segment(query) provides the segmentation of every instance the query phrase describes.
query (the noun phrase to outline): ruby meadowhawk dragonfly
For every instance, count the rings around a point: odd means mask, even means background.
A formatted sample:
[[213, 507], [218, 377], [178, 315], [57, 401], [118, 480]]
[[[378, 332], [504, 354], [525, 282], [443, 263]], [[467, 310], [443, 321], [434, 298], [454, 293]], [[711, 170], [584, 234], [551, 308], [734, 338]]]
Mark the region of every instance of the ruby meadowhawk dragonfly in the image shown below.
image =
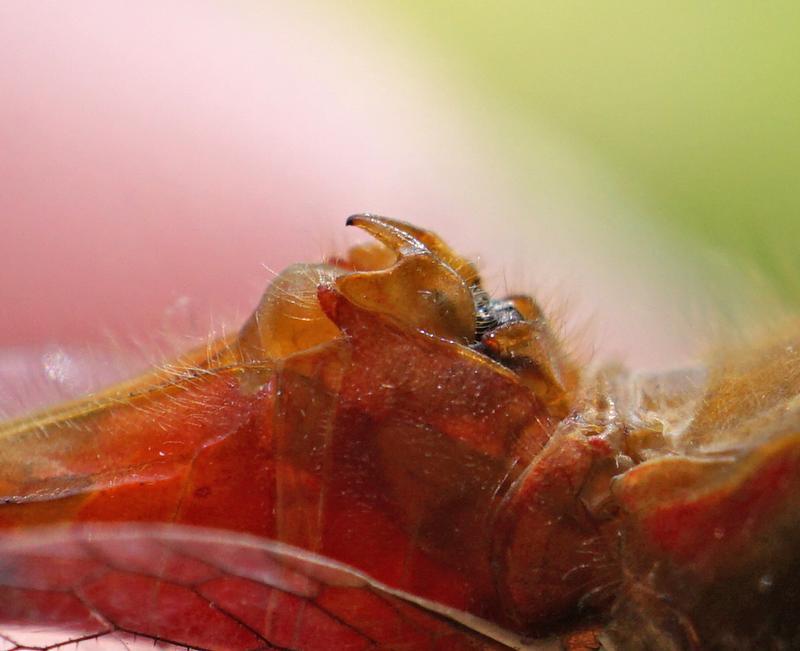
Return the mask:
[[477, 269], [432, 232], [382, 217], [360, 214], [348, 220], [378, 240], [323, 263], [291, 266], [272, 282], [254, 312], [237, 333], [209, 343], [126, 383], [55, 408], [0, 425], [0, 649], [102, 648], [287, 649], [784, 649], [799, 648], [800, 544], [800, 334], [790, 327], [691, 369], [653, 375], [573, 360], [540, 306], [528, 296], [492, 297], [483, 289]]

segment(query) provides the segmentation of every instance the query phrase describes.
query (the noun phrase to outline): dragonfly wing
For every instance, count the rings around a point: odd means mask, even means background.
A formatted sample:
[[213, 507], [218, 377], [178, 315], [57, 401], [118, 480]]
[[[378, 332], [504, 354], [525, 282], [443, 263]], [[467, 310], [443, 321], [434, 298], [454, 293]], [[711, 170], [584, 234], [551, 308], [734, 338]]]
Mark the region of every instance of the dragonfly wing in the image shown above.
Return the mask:
[[[522, 648], [519, 639], [471, 616], [391, 590], [353, 569], [296, 548], [229, 532], [176, 527], [120, 525], [58, 528], [20, 534], [5, 534], [0, 541], [0, 649], [50, 649], [68, 645], [78, 649], [148, 648], [239, 649], [420, 649], [493, 649]], [[549, 648], [543, 642], [532, 648]]]

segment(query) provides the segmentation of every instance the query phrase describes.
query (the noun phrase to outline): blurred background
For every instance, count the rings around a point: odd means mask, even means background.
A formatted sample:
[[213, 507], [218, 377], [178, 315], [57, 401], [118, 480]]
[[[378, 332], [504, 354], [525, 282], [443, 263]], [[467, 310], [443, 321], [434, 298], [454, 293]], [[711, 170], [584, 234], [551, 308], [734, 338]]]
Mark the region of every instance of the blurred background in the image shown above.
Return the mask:
[[7, 0], [0, 7], [0, 333], [5, 378], [36, 374], [73, 392], [84, 389], [85, 368], [174, 332], [202, 334], [244, 318], [275, 271], [299, 260], [317, 261], [359, 239], [344, 229], [345, 216], [362, 210], [387, 214], [436, 230], [461, 251], [478, 257], [490, 290], [533, 292], [560, 316], [582, 352], [651, 369], [684, 363], [705, 346], [722, 323], [762, 314], [762, 304], [790, 306], [800, 300], [800, 46], [800, 6], [795, 3], [649, 3], [499, 2], [426, 0], [401, 3], [121, 2], [33, 3]]

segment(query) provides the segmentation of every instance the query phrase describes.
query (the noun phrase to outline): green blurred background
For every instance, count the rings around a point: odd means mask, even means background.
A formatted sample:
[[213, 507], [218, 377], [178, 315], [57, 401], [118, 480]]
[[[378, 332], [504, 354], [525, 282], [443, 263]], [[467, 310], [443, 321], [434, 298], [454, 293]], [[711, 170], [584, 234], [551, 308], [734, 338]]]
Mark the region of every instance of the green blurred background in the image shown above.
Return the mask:
[[800, 2], [665, 2], [502, 2], [417, 0], [403, 3], [357, 3], [358, 10], [375, 29], [385, 30], [387, 22], [419, 50], [417, 54], [456, 79], [472, 102], [485, 103], [484, 124], [510, 152], [509, 165], [519, 166], [521, 176], [537, 155], [538, 132], [548, 128], [587, 153], [646, 209], [642, 212], [678, 244], [730, 256], [762, 274], [781, 297], [797, 303], [800, 292]]

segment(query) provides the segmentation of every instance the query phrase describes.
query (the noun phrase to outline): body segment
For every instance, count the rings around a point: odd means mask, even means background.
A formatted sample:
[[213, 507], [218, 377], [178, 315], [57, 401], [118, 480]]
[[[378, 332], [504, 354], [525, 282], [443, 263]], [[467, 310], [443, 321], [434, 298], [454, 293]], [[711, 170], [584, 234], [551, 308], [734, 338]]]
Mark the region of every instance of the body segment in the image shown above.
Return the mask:
[[[351, 259], [315, 266], [294, 266], [278, 277], [238, 336], [186, 356], [162, 371], [67, 407], [0, 428], [0, 524], [9, 534], [56, 523], [139, 522], [197, 526], [247, 534], [311, 552], [358, 570], [381, 584], [465, 612], [514, 632], [544, 639], [554, 635], [576, 648], [590, 638], [611, 648], [742, 648], [762, 640], [797, 641], [797, 632], [787, 613], [788, 597], [775, 598], [770, 580], [786, 595], [796, 590], [794, 545], [800, 531], [798, 359], [770, 344], [710, 373], [708, 381], [643, 381], [621, 369], [593, 370], [570, 360], [539, 307], [523, 296], [501, 301], [487, 297], [475, 268], [431, 233], [382, 218], [363, 216], [352, 219], [389, 247], [357, 250]], [[731, 582], [752, 588], [752, 597], [711, 608]], [[753, 403], [743, 373], [758, 378], [763, 398]], [[736, 639], [719, 633], [734, 620], [739, 628]], [[771, 622], [761, 627], [755, 621], [771, 608]]]

